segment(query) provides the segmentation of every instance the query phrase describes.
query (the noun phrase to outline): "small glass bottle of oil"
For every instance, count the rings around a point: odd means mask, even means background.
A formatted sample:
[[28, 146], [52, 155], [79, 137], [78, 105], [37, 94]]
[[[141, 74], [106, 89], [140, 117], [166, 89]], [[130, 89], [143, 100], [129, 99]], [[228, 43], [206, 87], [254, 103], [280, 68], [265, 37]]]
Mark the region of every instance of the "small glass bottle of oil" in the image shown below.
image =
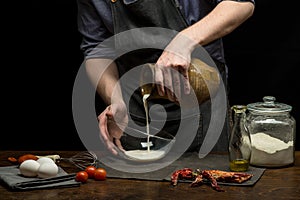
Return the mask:
[[229, 158], [230, 164], [229, 166], [231, 171], [241, 172], [243, 171], [247, 171], [249, 167], [250, 158], [251, 154], [251, 142], [249, 132], [247, 131], [246, 124], [245, 119], [246, 121], [246, 113], [247, 107], [244, 105], [235, 105], [231, 107], [234, 112], [233, 118], [234, 122], [231, 132], [229, 142]]
[[230, 161], [230, 170], [233, 171], [239, 172], [240, 171], [247, 171], [249, 167], [249, 160], [243, 159], [238, 159]]

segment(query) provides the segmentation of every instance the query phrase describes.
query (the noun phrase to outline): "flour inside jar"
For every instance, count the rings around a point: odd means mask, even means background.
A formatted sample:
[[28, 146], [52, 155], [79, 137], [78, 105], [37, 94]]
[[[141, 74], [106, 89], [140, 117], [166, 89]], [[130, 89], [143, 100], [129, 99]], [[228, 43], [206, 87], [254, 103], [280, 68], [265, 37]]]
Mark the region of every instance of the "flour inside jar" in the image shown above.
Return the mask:
[[260, 133], [252, 134], [251, 136], [252, 150], [251, 155], [250, 164], [258, 166], [270, 167], [274, 167], [283, 166], [292, 163], [294, 159], [294, 152], [293, 141], [285, 142], [279, 139], [262, 132], [258, 132]]

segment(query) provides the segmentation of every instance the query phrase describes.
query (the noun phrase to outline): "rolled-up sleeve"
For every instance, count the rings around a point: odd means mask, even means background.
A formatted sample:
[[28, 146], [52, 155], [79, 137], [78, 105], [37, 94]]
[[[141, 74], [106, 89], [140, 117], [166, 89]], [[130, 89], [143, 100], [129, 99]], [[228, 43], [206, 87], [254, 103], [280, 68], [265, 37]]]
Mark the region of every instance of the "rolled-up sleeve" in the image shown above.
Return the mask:
[[111, 11], [109, 5], [106, 1], [82, 0], [77, 0], [78, 9], [78, 13], [77, 20], [78, 30], [82, 37], [82, 41], [81, 42], [80, 47], [84, 54], [85, 58], [95, 57], [108, 58], [112, 58], [115, 56], [115, 52], [114, 47], [112, 42], [104, 42], [113, 35], [113, 29]]

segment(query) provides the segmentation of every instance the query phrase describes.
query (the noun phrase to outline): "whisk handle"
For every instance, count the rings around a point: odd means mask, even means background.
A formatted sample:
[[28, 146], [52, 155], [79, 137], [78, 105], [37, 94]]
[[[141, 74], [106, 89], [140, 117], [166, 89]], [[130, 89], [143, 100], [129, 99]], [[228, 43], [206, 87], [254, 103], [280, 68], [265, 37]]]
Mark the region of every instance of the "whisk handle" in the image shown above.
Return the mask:
[[42, 157], [46, 157], [51, 158], [55, 163], [58, 159], [59, 160], [62, 158], [60, 156], [56, 154], [57, 155], [51, 155], [37, 156], [36, 154], [36, 157], [41, 158]]

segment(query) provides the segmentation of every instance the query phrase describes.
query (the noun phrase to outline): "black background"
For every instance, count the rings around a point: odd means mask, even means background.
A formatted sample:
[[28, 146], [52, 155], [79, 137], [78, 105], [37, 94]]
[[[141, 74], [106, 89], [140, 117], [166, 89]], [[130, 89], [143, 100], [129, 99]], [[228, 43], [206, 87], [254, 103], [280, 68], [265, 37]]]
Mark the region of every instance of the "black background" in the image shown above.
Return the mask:
[[[77, 9], [75, 0], [53, 0], [51, 1], [28, 1], [22, 5], [18, 4], [6, 7], [9, 14], [3, 18], [2, 39], [2, 77], [1, 81], [2, 95], [2, 130], [0, 144], [0, 150], [80, 150], [85, 148], [77, 134], [72, 115], [72, 91], [75, 78], [83, 58], [79, 48], [80, 42], [80, 36], [77, 30]], [[230, 104], [246, 104], [261, 101], [263, 96], [270, 95], [275, 96], [278, 102], [289, 104], [293, 107], [291, 114], [296, 120], [300, 122], [299, 85], [297, 69], [300, 65], [299, 13], [293, 4], [279, 4], [283, 1], [257, 0], [255, 14], [236, 30], [224, 38], [226, 52], [226, 57], [229, 69], [230, 99]], [[297, 136], [297, 149], [300, 150], [300, 136]]]

